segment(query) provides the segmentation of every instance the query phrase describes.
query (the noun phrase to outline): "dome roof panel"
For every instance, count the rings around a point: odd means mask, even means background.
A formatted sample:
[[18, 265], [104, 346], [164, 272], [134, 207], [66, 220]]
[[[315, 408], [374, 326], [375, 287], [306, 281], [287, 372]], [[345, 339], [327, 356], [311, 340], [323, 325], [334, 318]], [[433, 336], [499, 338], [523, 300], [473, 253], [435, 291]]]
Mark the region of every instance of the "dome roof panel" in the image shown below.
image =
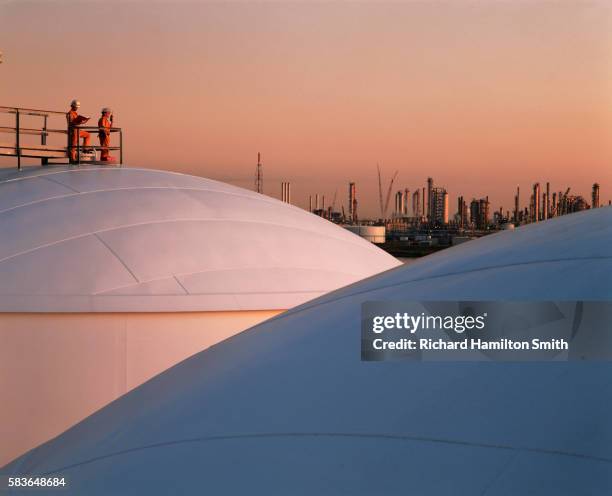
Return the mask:
[[267, 287], [269, 292], [275, 292], [275, 288], [282, 287], [288, 292], [306, 292], [317, 293], [321, 292], [331, 283], [340, 287], [350, 283], [352, 279], [351, 274], [342, 274], [336, 271], [317, 269], [310, 269], [279, 267], [263, 267], [259, 268], [242, 268], [211, 271], [178, 276], [181, 284], [190, 294], [215, 293], [231, 292], [237, 294], [261, 293], [263, 288]]
[[103, 190], [111, 190], [135, 188], [204, 188], [215, 191], [245, 191], [240, 188], [213, 180], [162, 170], [131, 168], [124, 167], [120, 168], [89, 166], [82, 167], [33, 170], [21, 176], [24, 180], [29, 180], [34, 177], [47, 179], [63, 186], [73, 192], [89, 192]]
[[74, 193], [68, 188], [55, 182], [48, 180], [43, 177], [33, 177], [26, 182], [22, 180], [12, 180], [1, 182], [0, 190], [2, 197], [0, 201], [0, 211], [2, 211], [19, 206], [53, 197], [57, 197]]
[[[331, 272], [343, 272], [337, 261], [347, 254], [347, 243], [339, 243], [332, 238], [326, 240], [324, 236], [313, 236], [311, 231], [306, 231], [296, 227], [247, 221], [234, 222], [205, 220], [201, 221], [184, 220], [141, 224], [102, 232], [97, 234], [131, 270], [139, 281], [157, 279], [167, 274], [183, 275], [210, 269], [202, 266], [202, 259], [206, 259], [212, 268], [266, 268], [270, 267], [326, 269]], [[366, 265], [370, 253], [369, 248], [349, 245], [353, 260], [363, 260]], [[353, 268], [351, 272], [366, 274], [375, 267], [369, 265]], [[322, 242], [326, 243], [326, 257], [315, 256]], [[224, 247], [221, 251], [217, 244], [222, 242]], [[269, 239], [274, 239], [273, 248]]]
[[[177, 298], [167, 298], [162, 305], [156, 296], [179, 296], [176, 277], [227, 269], [258, 269], [309, 270], [309, 274], [327, 275], [315, 293], [309, 279], [301, 289], [298, 277], [273, 279], [282, 285], [273, 288], [260, 276], [260, 292], [264, 295], [288, 293], [295, 304], [305, 301], [305, 293], [311, 297], [397, 265], [398, 261], [370, 243], [308, 212], [266, 196], [212, 180], [155, 170], [91, 166], [79, 168], [63, 167], [33, 168], [20, 172], [0, 171], [0, 270], [12, 273], [22, 272], [24, 281], [35, 281], [37, 276], [26, 261], [36, 260], [40, 266], [54, 265], [55, 269], [39, 273], [45, 283], [11, 286], [11, 278], [0, 280], [0, 294], [12, 295], [18, 286], [24, 292], [29, 287], [46, 287], [44, 307], [49, 311], [77, 310], [81, 301], [82, 311], [103, 310], [107, 302], [114, 311], [122, 311], [118, 295], [125, 294], [125, 310], [146, 308], [148, 300], [151, 311], [170, 311], [174, 308], [197, 310], [211, 307], [204, 292], [199, 299], [194, 294], [179, 304]], [[0, 311], [19, 311], [37, 307], [33, 299], [20, 303], [16, 297], [0, 301]], [[93, 236], [105, 246], [94, 251], [70, 250], [73, 241]], [[79, 275], [63, 276], [60, 267], [95, 265], [106, 275], [100, 279], [95, 271], [84, 271]], [[81, 278], [79, 293], [72, 293], [70, 277]], [[238, 305], [235, 299], [227, 297], [222, 310], [230, 310]], [[282, 308], [273, 296], [268, 296], [268, 308]], [[124, 270], [103, 270], [106, 263], [119, 264]], [[73, 296], [63, 306], [57, 295]], [[227, 294], [236, 291], [236, 285], [228, 281]], [[193, 276], [191, 283], [197, 288], [199, 276]], [[311, 256], [322, 249], [326, 257]], [[253, 299], [257, 290], [251, 285]], [[68, 261], [70, 257], [84, 260]]]
[[[33, 299], [30, 304], [34, 302], [37, 295], [61, 295], [90, 296], [118, 285], [134, 284], [135, 279], [117, 257], [94, 235], [81, 237], [46, 247], [44, 251], [45, 256], [41, 257], [38, 250], [24, 253], [17, 257], [11, 258], [0, 263], [0, 295], [18, 295], [24, 300]], [[56, 283], [61, 279], [61, 285]]]

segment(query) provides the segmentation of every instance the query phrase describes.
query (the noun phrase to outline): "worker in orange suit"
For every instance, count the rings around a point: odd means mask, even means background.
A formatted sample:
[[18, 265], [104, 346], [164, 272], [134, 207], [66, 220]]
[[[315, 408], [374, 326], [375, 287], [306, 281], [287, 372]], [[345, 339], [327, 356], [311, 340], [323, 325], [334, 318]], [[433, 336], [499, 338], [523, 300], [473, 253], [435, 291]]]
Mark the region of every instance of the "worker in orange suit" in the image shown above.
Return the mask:
[[110, 145], [110, 130], [113, 124], [113, 117], [111, 109], [105, 107], [101, 111], [102, 114], [98, 122], [99, 132], [98, 134], [100, 142], [101, 150], [100, 161], [115, 161], [115, 157], [111, 156], [108, 149]]
[[87, 122], [90, 117], [85, 117], [78, 114], [78, 110], [80, 107], [80, 103], [77, 99], [71, 101], [71, 110], [66, 115], [71, 146], [70, 151], [70, 158], [72, 163], [77, 162], [77, 146], [79, 138], [83, 138], [83, 147], [86, 148], [90, 146], [90, 134], [86, 131], [77, 129], [77, 126]]

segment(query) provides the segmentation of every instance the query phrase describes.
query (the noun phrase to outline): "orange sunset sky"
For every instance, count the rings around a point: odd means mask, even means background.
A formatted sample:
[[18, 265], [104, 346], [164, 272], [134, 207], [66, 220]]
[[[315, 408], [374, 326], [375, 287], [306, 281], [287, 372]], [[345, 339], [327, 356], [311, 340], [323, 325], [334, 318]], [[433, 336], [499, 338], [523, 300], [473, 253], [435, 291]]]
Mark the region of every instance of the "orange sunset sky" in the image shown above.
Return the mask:
[[[489, 194], [493, 209], [511, 209], [515, 185], [521, 184], [523, 207], [532, 183], [550, 181], [553, 192], [568, 187], [589, 199], [592, 182], [600, 182], [602, 200], [612, 200], [612, 2], [556, 1], [336, 2], [97, 2], [0, 0], [0, 48], [5, 56], [0, 68], [0, 105], [66, 110], [72, 97], [82, 100], [82, 113], [97, 118], [102, 105], [114, 108], [117, 124], [125, 129], [126, 164], [192, 173], [252, 188], [257, 152], [263, 153], [265, 193], [280, 197], [280, 181], [291, 181], [294, 204], [307, 207], [309, 194], [325, 194], [329, 201], [338, 187], [337, 207], [347, 204], [347, 182], [356, 181], [362, 216], [378, 214], [377, 161], [387, 179], [398, 168], [397, 189], [423, 187], [428, 176], [449, 190], [452, 214], [459, 194], [469, 199]], [[15, 160], [3, 159], [0, 164], [10, 166]]]

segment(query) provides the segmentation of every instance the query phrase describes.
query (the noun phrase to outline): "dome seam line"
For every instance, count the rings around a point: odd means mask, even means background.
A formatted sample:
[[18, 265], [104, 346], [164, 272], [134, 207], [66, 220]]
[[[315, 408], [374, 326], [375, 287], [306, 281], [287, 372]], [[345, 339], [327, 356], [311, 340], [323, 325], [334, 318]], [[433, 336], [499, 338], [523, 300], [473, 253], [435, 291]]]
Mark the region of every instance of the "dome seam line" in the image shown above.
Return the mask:
[[108, 251], [120, 262], [125, 269], [134, 279], [138, 283], [140, 282], [136, 276], [123, 259], [96, 233], [93, 233], [93, 236], [104, 246], [105, 246]]
[[[230, 440], [299, 437], [305, 438], [311, 437], [351, 438], [362, 439], [381, 439], [395, 441], [420, 442], [499, 450], [569, 457], [612, 464], [612, 459], [604, 457], [555, 449], [537, 448], [488, 443], [484, 443], [423, 436], [401, 435], [370, 433], [330, 432], [288, 432], [284, 433], [267, 433], [206, 436], [160, 442], [126, 449], [84, 460], [40, 474], [45, 476], [100, 461], [106, 459], [145, 450], [190, 443], [200, 443]], [[31, 455], [35, 454], [34, 450]]]
[[77, 190], [74, 188], [68, 185], [62, 183], [52, 178], [44, 176], [40, 176], [40, 178], [44, 180], [61, 186], [70, 190], [77, 194], [81, 194], [81, 191]]
[[[182, 289], [185, 293], [186, 295], [190, 295], [190, 293], [186, 288], [181, 282], [175, 274], [172, 275], [172, 276], [177, 283]], [[115, 288], [118, 289], [120, 288]]]

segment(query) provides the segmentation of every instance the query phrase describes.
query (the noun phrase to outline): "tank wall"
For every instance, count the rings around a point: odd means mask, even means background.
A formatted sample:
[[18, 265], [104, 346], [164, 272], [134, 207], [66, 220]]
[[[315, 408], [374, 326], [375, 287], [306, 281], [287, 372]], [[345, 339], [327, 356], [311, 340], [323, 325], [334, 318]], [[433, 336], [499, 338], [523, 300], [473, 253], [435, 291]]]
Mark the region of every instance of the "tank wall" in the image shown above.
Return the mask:
[[26, 451], [52, 438], [126, 392], [189, 356], [279, 313], [281, 311], [245, 311], [241, 312], [140, 313], [58, 314], [5, 313], [0, 315], [0, 395], [3, 405], [0, 412], [0, 467]]
[[385, 238], [386, 230], [385, 226], [348, 225], [343, 227], [347, 228], [346, 229], [375, 244], [385, 243]]

